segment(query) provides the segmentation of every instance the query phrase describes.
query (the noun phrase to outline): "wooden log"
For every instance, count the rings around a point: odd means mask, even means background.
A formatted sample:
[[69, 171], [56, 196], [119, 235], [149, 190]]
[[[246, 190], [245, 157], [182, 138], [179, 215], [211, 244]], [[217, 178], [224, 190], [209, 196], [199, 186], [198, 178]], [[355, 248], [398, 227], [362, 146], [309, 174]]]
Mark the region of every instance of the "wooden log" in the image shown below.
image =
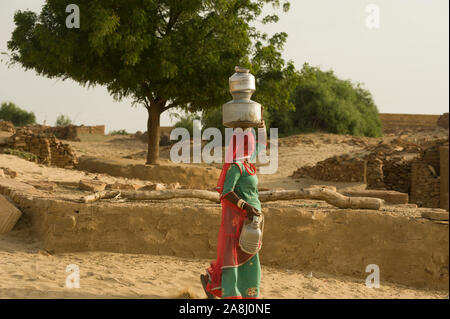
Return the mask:
[[17, 222], [20, 218], [22, 214], [20, 210], [18, 209], [12, 204], [2, 195], [0, 195], [0, 234], [6, 233], [12, 230]]
[[[309, 189], [293, 190], [269, 191], [260, 193], [259, 198], [261, 202], [285, 200], [305, 199], [322, 200], [336, 207], [345, 209], [349, 208], [354, 209], [367, 209], [378, 210], [384, 203], [383, 199], [360, 197], [348, 197], [329, 189], [323, 188], [307, 188]], [[120, 197], [132, 200], [167, 200], [177, 198], [193, 198], [202, 199], [218, 203], [220, 202], [220, 197], [218, 193], [204, 190], [181, 190], [146, 191], [120, 191]], [[82, 198], [81, 202], [88, 203], [107, 198], [112, 198], [118, 196], [117, 192], [102, 191]]]
[[114, 198], [121, 194], [121, 192], [117, 190], [115, 191], [103, 191], [99, 192], [89, 195], [85, 196], [80, 199], [81, 202], [86, 203], [91, 203], [97, 201], [101, 199], [109, 199]]
[[220, 202], [220, 197], [218, 193], [204, 190], [184, 189], [177, 189], [173, 190], [147, 191], [121, 191], [121, 197], [123, 197], [132, 200], [167, 200], [177, 198], [195, 198], [207, 200], [218, 203]]
[[383, 199], [363, 197], [348, 197], [341, 194], [325, 188], [308, 188], [309, 189], [275, 191], [271, 192], [261, 192], [259, 198], [261, 202], [284, 200], [303, 199], [309, 199], [322, 200], [336, 207], [344, 209], [348, 208], [355, 209], [370, 209], [379, 210], [384, 203]]
[[390, 190], [359, 190], [357, 191], [346, 191], [342, 193], [346, 196], [353, 197], [370, 197], [382, 199], [387, 203], [392, 204], [408, 204], [409, 198], [409, 194]]

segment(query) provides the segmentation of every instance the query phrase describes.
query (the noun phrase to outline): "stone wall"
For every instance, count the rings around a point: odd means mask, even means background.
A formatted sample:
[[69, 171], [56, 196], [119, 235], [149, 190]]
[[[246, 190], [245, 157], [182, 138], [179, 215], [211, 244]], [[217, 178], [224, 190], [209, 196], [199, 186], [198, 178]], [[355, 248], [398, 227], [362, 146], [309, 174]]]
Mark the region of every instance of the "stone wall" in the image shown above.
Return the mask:
[[440, 181], [439, 177], [434, 175], [430, 169], [428, 163], [421, 161], [417, 161], [412, 164], [411, 181], [411, 203], [414, 203], [421, 207], [433, 207], [437, 208], [440, 207]]
[[46, 165], [51, 165], [59, 167], [73, 167], [78, 161], [75, 153], [69, 144], [64, 144], [58, 140], [54, 135], [48, 135], [44, 133], [34, 133], [30, 130], [22, 129], [17, 131], [14, 135], [10, 137], [7, 144], [8, 148], [24, 151], [36, 155], [39, 163]]
[[[383, 174], [383, 188], [409, 194], [411, 189], [411, 176], [412, 160], [408, 160], [403, 157], [393, 157], [393, 158], [384, 159], [382, 168]], [[370, 189], [372, 186], [367, 185]]]
[[40, 125], [29, 125], [24, 128], [37, 134], [42, 133], [48, 135], [53, 135], [57, 138], [63, 140], [79, 141], [79, 134], [91, 134], [104, 135], [105, 127], [104, 125], [94, 126], [83, 126], [85, 125], [78, 126], [74, 125], [60, 126], [52, 126]]
[[324, 181], [345, 182], [366, 182], [368, 189], [383, 189], [409, 193], [410, 187], [411, 165], [412, 159], [408, 159], [402, 154], [419, 154], [420, 149], [417, 145], [403, 141], [395, 140], [390, 143], [382, 143], [372, 146], [361, 152], [335, 156], [319, 162], [315, 165], [302, 167], [293, 173], [292, 177], [296, 178], [309, 177], [315, 179]]
[[390, 190], [410, 194], [411, 202], [423, 207], [441, 208], [441, 197], [443, 202], [442, 207], [448, 209], [448, 186], [444, 186], [441, 192], [440, 180], [445, 178], [440, 171], [442, 167], [448, 167], [448, 154], [441, 164], [441, 146], [448, 145], [448, 138], [429, 141], [421, 146], [397, 139], [387, 143], [383, 142], [367, 148], [361, 152], [336, 156], [317, 163], [315, 166], [305, 166], [295, 171], [292, 177], [297, 178], [309, 177], [323, 181], [348, 182], [359, 181], [366, 182], [368, 190]]
[[446, 141], [437, 141], [422, 151], [420, 155], [413, 163], [411, 169], [411, 202], [424, 207], [433, 207], [440, 208], [441, 189], [440, 184], [441, 169], [440, 150], [443, 145], [448, 144], [448, 140]]

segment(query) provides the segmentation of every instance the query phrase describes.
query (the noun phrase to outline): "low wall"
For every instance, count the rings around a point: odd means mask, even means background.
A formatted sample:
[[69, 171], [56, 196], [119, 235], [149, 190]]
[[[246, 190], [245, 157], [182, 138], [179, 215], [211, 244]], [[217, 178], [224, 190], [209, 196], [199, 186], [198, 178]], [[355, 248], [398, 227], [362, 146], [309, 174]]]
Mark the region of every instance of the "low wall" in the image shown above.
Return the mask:
[[105, 125], [90, 126], [86, 126], [82, 125], [80, 126], [76, 126], [76, 132], [78, 136], [81, 134], [91, 134], [104, 135], [105, 133]]
[[[262, 265], [348, 276], [364, 279], [369, 275], [365, 271], [367, 264], [377, 264], [380, 268], [381, 281], [398, 283], [415, 287], [448, 290], [449, 242], [449, 224], [421, 218], [419, 213], [414, 217], [399, 213], [382, 211], [324, 209], [313, 211], [303, 208], [277, 204], [263, 204], [266, 219], [263, 249], [260, 254]], [[126, 253], [143, 253], [184, 257], [215, 259], [216, 246], [221, 210], [218, 205], [205, 203], [191, 204], [180, 202], [101, 203], [85, 204], [22, 194], [18, 191], [11, 192], [11, 187], [3, 185], [0, 178], [0, 192], [10, 196], [33, 226], [35, 231], [47, 250], [52, 252], [103, 251]]]
[[82, 156], [79, 160], [77, 169], [95, 173], [103, 173], [118, 177], [133, 178], [144, 180], [148, 180], [157, 183], [165, 183], [167, 184], [179, 182], [180, 184], [189, 188], [202, 189], [210, 189], [215, 187], [220, 174], [220, 170], [214, 168], [191, 165], [155, 165], [133, 164], [125, 164], [110, 160], [101, 159], [92, 157]]
[[440, 115], [433, 115], [411, 114], [400, 114], [380, 113], [379, 116], [383, 126], [383, 131], [386, 133], [392, 133], [399, 130], [408, 129], [432, 129], [437, 128], [437, 123], [439, 119]]
[[443, 209], [449, 210], [449, 145], [440, 147], [440, 207]]

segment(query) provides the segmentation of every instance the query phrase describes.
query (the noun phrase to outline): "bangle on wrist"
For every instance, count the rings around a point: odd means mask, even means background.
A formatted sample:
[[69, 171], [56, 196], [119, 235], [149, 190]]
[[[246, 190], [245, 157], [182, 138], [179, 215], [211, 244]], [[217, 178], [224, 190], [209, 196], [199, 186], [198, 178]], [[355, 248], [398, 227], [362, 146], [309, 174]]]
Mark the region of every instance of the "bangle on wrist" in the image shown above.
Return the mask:
[[243, 209], [243, 207], [244, 207], [246, 203], [243, 199], [239, 199], [236, 205], [241, 209]]

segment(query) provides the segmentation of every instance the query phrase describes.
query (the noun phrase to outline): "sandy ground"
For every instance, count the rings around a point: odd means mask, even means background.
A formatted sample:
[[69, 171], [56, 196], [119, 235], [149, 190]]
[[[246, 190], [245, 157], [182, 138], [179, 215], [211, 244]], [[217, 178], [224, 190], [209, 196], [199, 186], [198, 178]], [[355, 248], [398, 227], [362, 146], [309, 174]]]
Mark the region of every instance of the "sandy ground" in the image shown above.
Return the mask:
[[[205, 298], [198, 276], [208, 265], [209, 260], [196, 260], [162, 256], [123, 254], [96, 252], [51, 255], [40, 248], [39, 242], [33, 241], [25, 225], [19, 225], [18, 229], [6, 235], [0, 235], [0, 298], [177, 298]], [[336, 277], [318, 273], [305, 273], [283, 269], [276, 269], [262, 266], [261, 298], [292, 298], [297, 299], [346, 298], [448, 298], [448, 292], [411, 289], [397, 285], [381, 283], [380, 288], [368, 288], [363, 281], [350, 278]], [[78, 265], [80, 272], [80, 289], [66, 287], [66, 277], [71, 274], [66, 271], [66, 267], [71, 264]]]
[[[78, 253], [52, 255], [42, 249], [40, 243], [34, 240], [27, 227], [20, 221], [13, 232], [0, 236], [0, 298], [170, 298], [178, 296], [197, 298], [205, 298], [198, 277], [208, 265], [209, 260], [197, 260], [160, 256], [106, 253], [100, 252]], [[364, 281], [350, 278], [270, 268], [262, 266], [263, 274], [261, 292], [263, 298], [449, 298], [448, 291], [443, 292], [413, 289], [381, 282], [380, 289], [370, 289], [365, 286]], [[329, 134], [311, 134], [283, 139], [279, 149], [280, 159], [278, 173], [268, 176], [260, 176], [260, 187], [272, 188], [297, 189], [318, 182], [304, 179], [298, 181], [288, 177], [300, 166], [309, 165], [329, 157], [361, 149], [362, 145], [353, 143], [353, 138], [337, 136]], [[11, 155], [0, 154], [0, 167], [9, 167], [18, 173], [17, 180], [27, 182], [39, 182], [46, 181], [75, 183], [84, 178], [93, 178], [97, 176], [108, 183], [116, 182], [131, 182], [135, 184], [145, 184], [144, 181], [117, 178], [102, 174], [90, 174], [78, 171], [43, 166], [28, 162]], [[147, 145], [130, 137], [97, 137], [93, 136], [80, 142], [70, 142], [79, 155], [88, 155], [115, 159], [145, 151]], [[66, 268], [70, 264], [76, 264], [80, 269], [80, 289], [65, 289]], [[365, 188], [360, 184], [342, 183], [337, 185], [339, 189], [348, 187]], [[381, 139], [364, 139], [364, 143], [376, 143]], [[162, 149], [163, 157], [168, 155], [167, 149]]]

